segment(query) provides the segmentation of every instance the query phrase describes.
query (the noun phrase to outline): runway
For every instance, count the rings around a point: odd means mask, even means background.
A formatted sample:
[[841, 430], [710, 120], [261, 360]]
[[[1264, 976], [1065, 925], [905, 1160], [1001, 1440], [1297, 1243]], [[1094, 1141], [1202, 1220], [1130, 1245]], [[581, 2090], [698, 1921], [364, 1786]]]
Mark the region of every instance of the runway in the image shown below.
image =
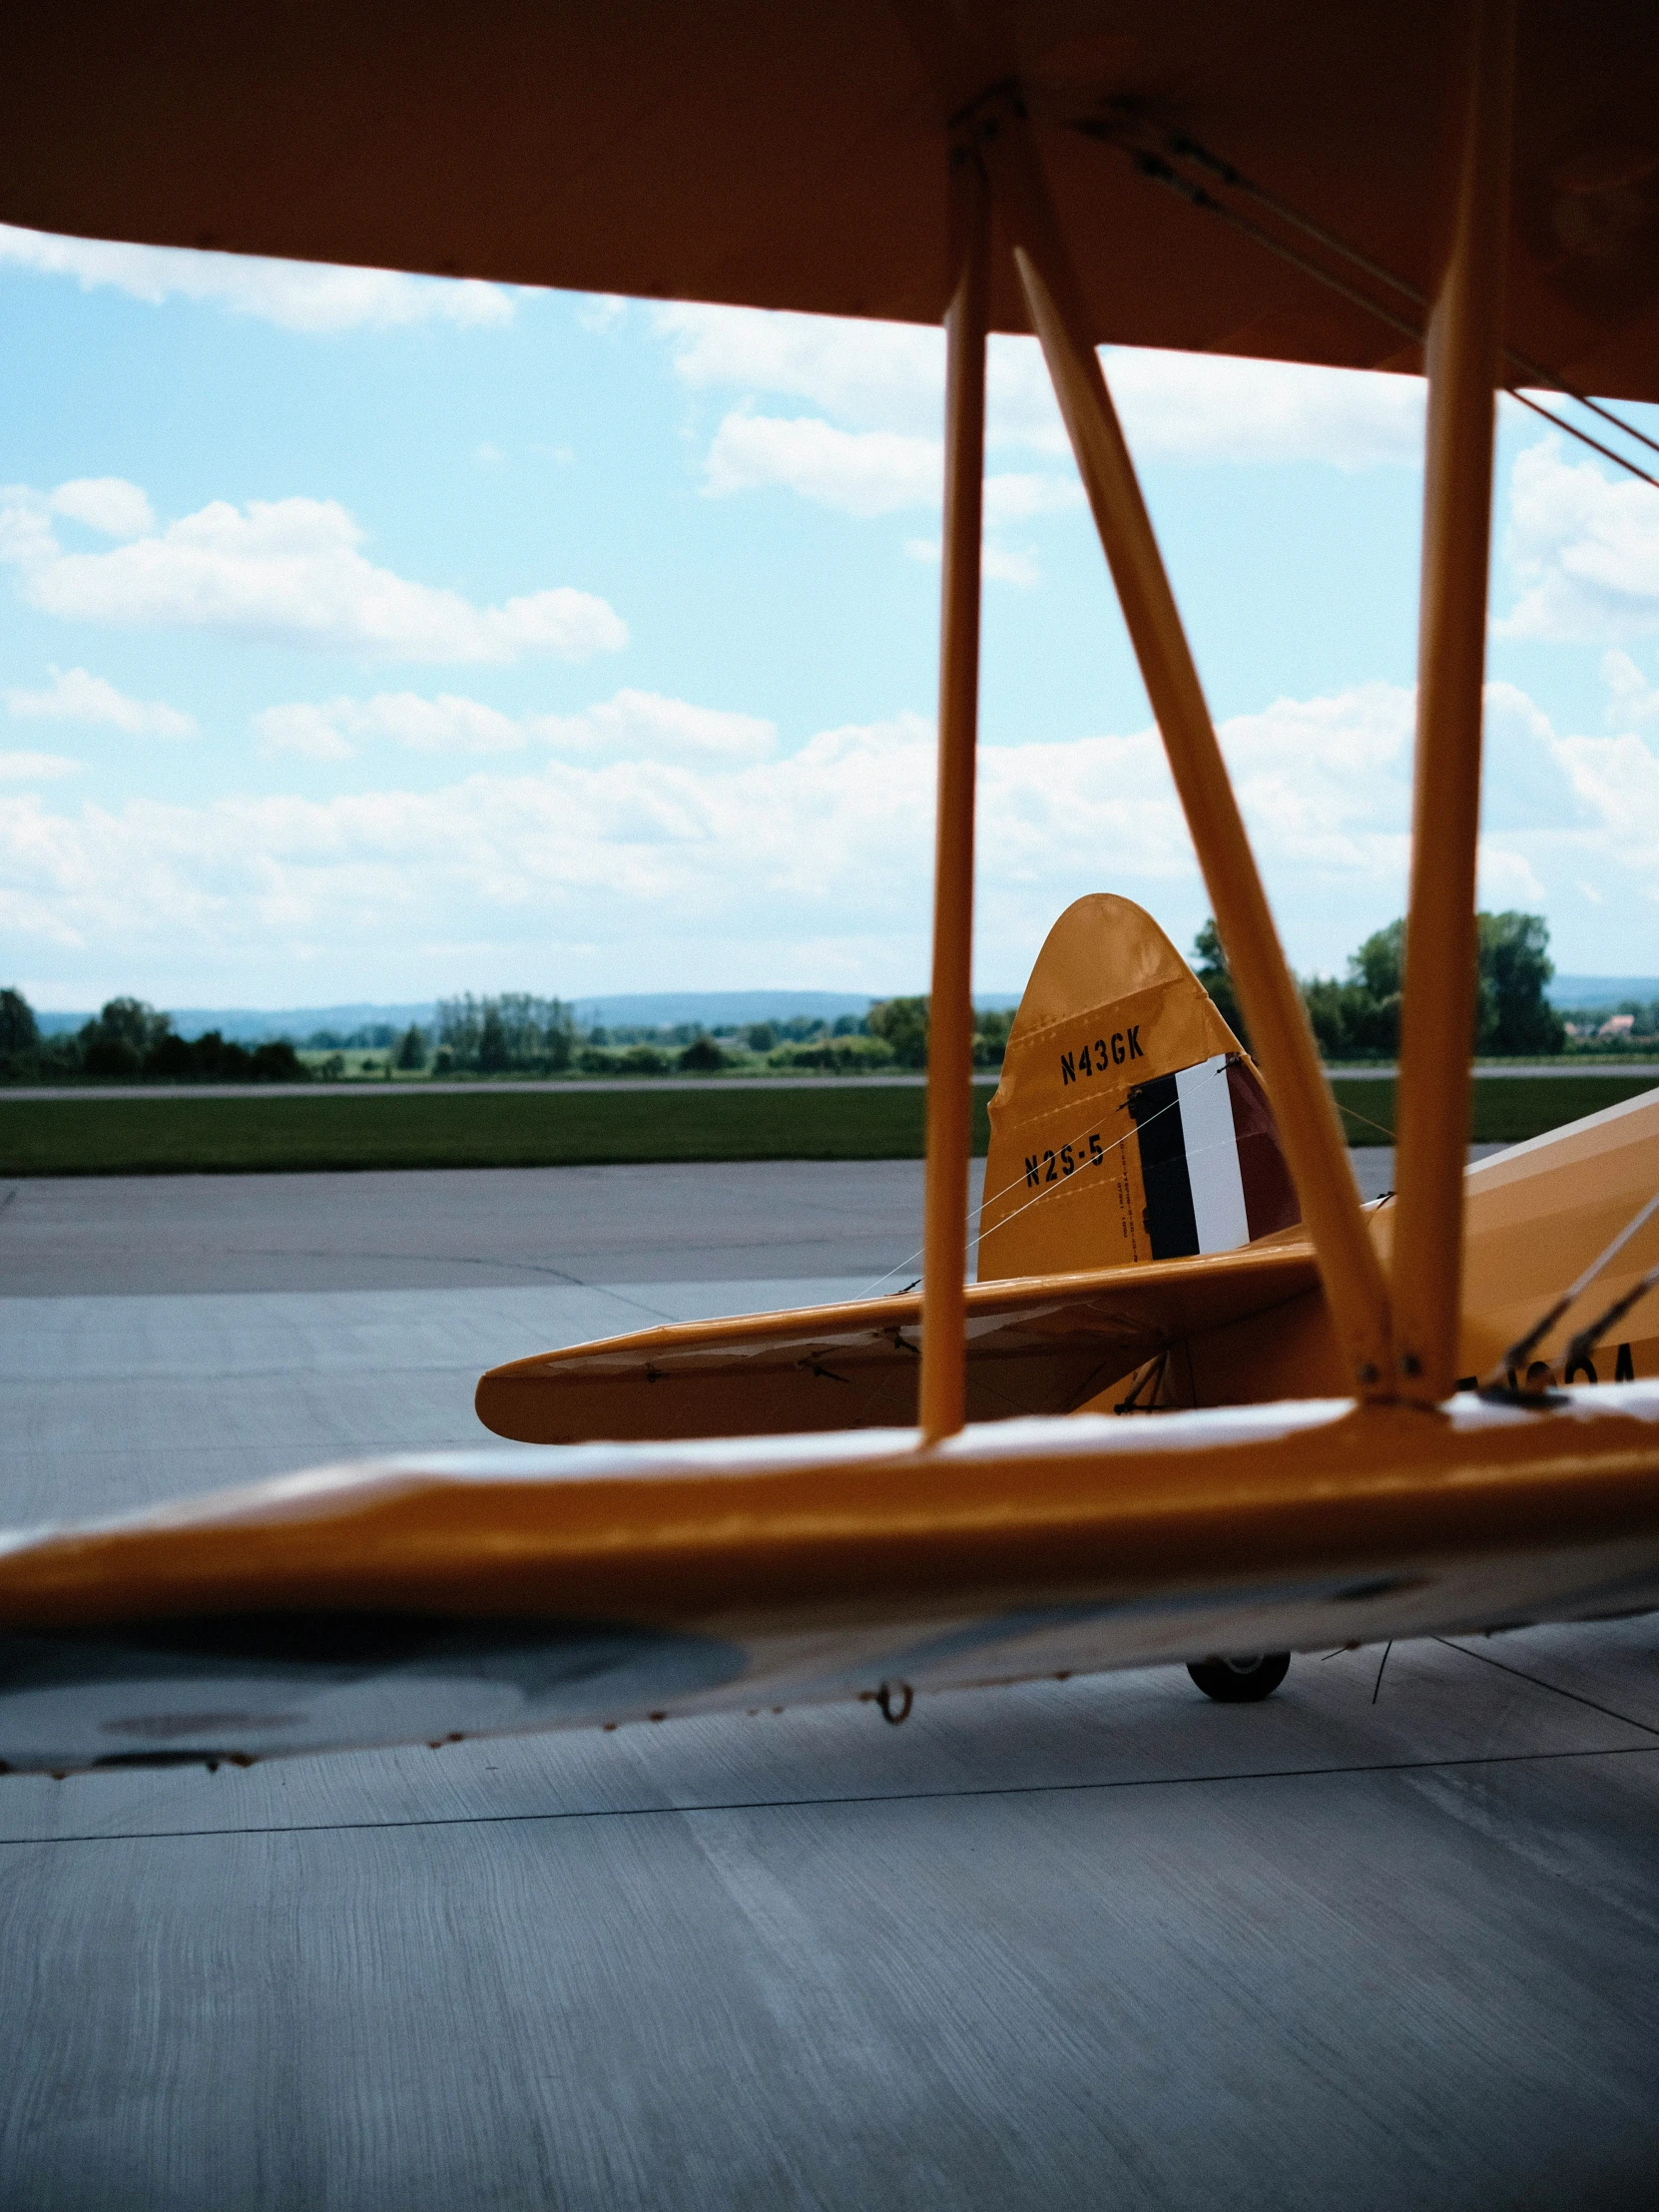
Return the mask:
[[[417, 1078], [312, 1080], [304, 1088], [304, 1096], [406, 1097], [511, 1092], [558, 1094], [770, 1089], [784, 1083], [793, 1088], [924, 1088], [925, 1073], [889, 1070], [870, 1074], [821, 1073], [626, 1076]], [[254, 1083], [116, 1083], [7, 1085], [0, 1100], [53, 1101], [65, 1105], [127, 1098], [218, 1098], [273, 1097], [273, 1085]], [[1598, 1055], [1534, 1062], [1474, 1062], [1475, 1077], [1659, 1076], [1659, 1062], [1622, 1060]], [[1335, 1064], [1330, 1071], [1341, 1080], [1395, 1080], [1398, 1070], [1392, 1063]], [[978, 1070], [975, 1083], [992, 1087], [997, 1079], [995, 1070]]]
[[[846, 1277], [851, 1295], [871, 1286], [902, 1287], [920, 1267], [923, 1162], [902, 1160], [846, 1163], [809, 1162], [303, 1174], [43, 1178], [0, 1184], [0, 1295], [438, 1289]], [[1392, 1149], [1373, 1146], [1350, 1151], [1362, 1196], [1374, 1197], [1392, 1186]], [[970, 1162], [970, 1269], [985, 1162]], [[1471, 1158], [1500, 1148], [1471, 1146]]]
[[[1301, 1658], [1270, 1705], [1220, 1709], [1169, 1670], [921, 1700], [902, 1729], [863, 1706], [225, 1770], [0, 1780], [0, 2206], [37, 2208], [521, 2207], [1558, 2206], [1652, 2201], [1659, 2127], [1659, 1619], [1394, 1648]], [[113, 1510], [344, 1454], [477, 1440], [470, 1390], [482, 1365], [622, 1327], [857, 1292], [920, 1242], [917, 1165], [688, 1168], [26, 1184], [0, 1195], [0, 1521]]]

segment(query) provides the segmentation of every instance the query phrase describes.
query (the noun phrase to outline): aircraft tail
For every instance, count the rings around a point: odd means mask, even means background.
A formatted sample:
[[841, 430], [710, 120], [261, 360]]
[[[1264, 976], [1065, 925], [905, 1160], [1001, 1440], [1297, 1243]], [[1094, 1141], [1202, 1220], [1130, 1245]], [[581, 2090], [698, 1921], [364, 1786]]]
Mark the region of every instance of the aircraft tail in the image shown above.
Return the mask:
[[1144, 908], [1113, 894], [1094, 894], [1074, 902], [1057, 920], [1040, 953], [1010, 1032], [1001, 1083], [990, 1105], [991, 1130], [979, 1251], [979, 1280], [1141, 1263], [1234, 1249], [1298, 1222], [1299, 1210], [1269, 1102], [1257, 1069], [1178, 950]]

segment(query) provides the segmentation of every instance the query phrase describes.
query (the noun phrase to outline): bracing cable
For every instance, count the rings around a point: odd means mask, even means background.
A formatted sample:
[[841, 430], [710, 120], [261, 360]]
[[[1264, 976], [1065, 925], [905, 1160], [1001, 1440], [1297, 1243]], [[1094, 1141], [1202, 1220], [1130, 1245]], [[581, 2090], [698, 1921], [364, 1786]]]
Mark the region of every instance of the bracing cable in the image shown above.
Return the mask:
[[[1422, 291], [1262, 187], [1186, 134], [1171, 134], [1160, 149], [1147, 144], [1148, 128], [1138, 117], [1118, 116], [1080, 120], [1073, 126], [1083, 134], [1125, 151], [1140, 175], [1174, 193], [1194, 209], [1214, 217], [1418, 346], [1426, 342], [1423, 321], [1430, 304]], [[1659, 477], [1566, 418], [1541, 405], [1521, 388], [1521, 379], [1550, 388], [1642, 446], [1659, 454], [1659, 441], [1556, 373], [1506, 345], [1503, 359], [1519, 373], [1502, 386], [1509, 397], [1636, 478], [1659, 490]], [[1278, 237], [1178, 170], [1176, 159], [1199, 165], [1225, 187], [1248, 197], [1416, 308], [1418, 320], [1400, 313]]]
[[[1488, 1377], [1488, 1386], [1498, 1386], [1505, 1373], [1524, 1373], [1535, 1351], [1584, 1290], [1595, 1280], [1659, 1208], [1659, 1192], [1655, 1193], [1524, 1336], [1511, 1345]], [[1568, 1359], [1569, 1369], [1583, 1353], [1587, 1340], [1592, 1344], [1654, 1282], [1657, 1271], [1644, 1279], [1635, 1291], [1573, 1340]]]

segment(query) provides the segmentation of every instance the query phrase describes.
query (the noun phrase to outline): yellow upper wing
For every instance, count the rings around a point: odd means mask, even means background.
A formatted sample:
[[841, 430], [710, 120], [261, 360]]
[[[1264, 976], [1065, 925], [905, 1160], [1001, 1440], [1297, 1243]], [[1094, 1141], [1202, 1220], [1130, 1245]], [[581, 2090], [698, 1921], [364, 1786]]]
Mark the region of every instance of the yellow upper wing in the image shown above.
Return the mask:
[[1659, 1602], [1659, 1386], [1581, 1390], [1536, 1413], [1464, 1398], [1445, 1414], [1315, 1402], [1127, 1419], [1036, 1419], [969, 1429], [926, 1451], [914, 1431], [447, 1454], [315, 1471], [110, 1523], [0, 1538], [0, 1768], [58, 1771], [416, 1741], [867, 1695], [894, 1678], [925, 1688], [1627, 1611]]
[[[0, 98], [0, 221], [50, 231], [594, 290], [938, 323], [945, 303], [947, 120], [994, 86], [1023, 85], [1098, 340], [1369, 367], [1418, 365], [1396, 326], [1320, 283], [1145, 176], [1130, 156], [1193, 138], [1424, 295], [1431, 295], [1449, 228], [1450, 166], [1443, 158], [1462, 10], [1423, 0], [1361, 8], [1307, 0], [843, 0], [812, 7], [761, 0], [500, 1], [461, 9], [356, 0], [320, 7], [287, 0], [54, 0], [8, 9]], [[1659, 399], [1654, 239], [1659, 12], [1620, 0], [1530, 0], [1520, 10], [1506, 334], [1522, 352], [1602, 395]], [[1027, 326], [1010, 262], [993, 274], [993, 327]], [[1224, 199], [1229, 190], [1212, 168], [1192, 180]], [[1283, 242], [1306, 250], [1307, 234], [1270, 221]], [[1090, 134], [1128, 130], [1129, 149]]]

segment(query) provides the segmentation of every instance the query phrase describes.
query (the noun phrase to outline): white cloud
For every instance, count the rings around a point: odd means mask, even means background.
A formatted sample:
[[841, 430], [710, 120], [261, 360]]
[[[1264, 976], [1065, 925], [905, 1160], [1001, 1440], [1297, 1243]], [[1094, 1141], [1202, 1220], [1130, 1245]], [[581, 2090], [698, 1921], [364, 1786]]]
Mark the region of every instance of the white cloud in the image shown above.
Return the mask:
[[1041, 573], [1035, 558], [1027, 552], [988, 542], [982, 547], [981, 570], [983, 580], [1006, 582], [1022, 588], [1034, 588], [1041, 580]]
[[1613, 737], [1571, 737], [1554, 741], [1554, 750], [1575, 791], [1595, 817], [1602, 831], [1599, 841], [1615, 863], [1645, 876], [1647, 897], [1659, 901], [1659, 755], [1635, 733]]
[[608, 294], [590, 294], [582, 297], [575, 308], [576, 319], [580, 327], [592, 334], [602, 334], [611, 330], [626, 317], [628, 302], [622, 295]]
[[406, 693], [378, 695], [364, 702], [341, 696], [318, 706], [300, 703], [274, 707], [254, 717], [262, 754], [269, 758], [288, 754], [320, 761], [348, 759], [358, 750], [351, 740], [385, 738], [418, 753], [488, 755], [521, 750], [525, 742], [522, 725], [491, 707], [463, 697], [442, 694], [432, 700]]
[[919, 505], [938, 504], [941, 482], [941, 449], [935, 440], [884, 431], [849, 432], [817, 417], [786, 419], [734, 412], [720, 424], [706, 463], [706, 489], [717, 496], [748, 490], [780, 487], [853, 515], [869, 517]]
[[1611, 650], [1602, 657], [1601, 672], [1610, 692], [1606, 718], [1612, 723], [1638, 723], [1659, 717], [1659, 686], [1651, 686], [1637, 664], [1623, 651]]
[[1546, 902], [1547, 892], [1527, 854], [1482, 836], [1477, 847], [1477, 904], [1482, 910], [1501, 911], [1519, 908], [1533, 911]]
[[1611, 482], [1593, 461], [1566, 462], [1558, 439], [1551, 435], [1518, 455], [1511, 474], [1508, 556], [1522, 592], [1509, 616], [1494, 626], [1500, 636], [1608, 643], [1659, 630], [1659, 499], [1650, 486], [1632, 480]]
[[[705, 461], [705, 490], [716, 497], [777, 488], [864, 520], [940, 504], [942, 477], [943, 340], [937, 329], [674, 302], [652, 309], [653, 328], [669, 343], [676, 372], [692, 387], [744, 395], [718, 424]], [[1350, 469], [1420, 459], [1424, 388], [1418, 379], [1209, 356], [1115, 348], [1105, 364], [1131, 445], [1141, 460], [1270, 463], [1316, 460]], [[987, 469], [983, 576], [1029, 589], [1042, 575], [1033, 549], [1009, 545], [998, 531], [1081, 503], [1067, 440], [1040, 352], [1032, 339], [995, 337], [990, 346], [987, 383], [987, 455], [1021, 449], [1059, 464], [1042, 469]], [[756, 404], [762, 394], [811, 401], [822, 413], [777, 415]], [[936, 539], [911, 536], [904, 548], [913, 559], [937, 559]]]
[[[381, 789], [318, 802], [285, 797], [53, 814], [33, 799], [0, 806], [0, 916], [21, 934], [143, 947], [205, 939], [244, 961], [279, 960], [297, 944], [350, 944], [354, 973], [409, 974], [429, 944], [540, 943], [549, 961], [571, 946], [560, 987], [578, 987], [594, 970], [748, 978], [817, 969], [885, 987], [923, 975], [934, 771], [933, 733], [918, 717], [828, 731], [783, 755], [766, 723], [630, 692], [574, 718], [526, 718], [519, 730], [557, 748], [540, 766], [476, 772], [433, 793]], [[1118, 887], [1145, 898], [1175, 926], [1204, 910], [1183, 823], [1154, 731], [1052, 744], [986, 747], [980, 765], [981, 970], [1019, 979], [1060, 906], [1083, 890]], [[1341, 911], [1345, 947], [1396, 906], [1405, 857], [1400, 763], [1409, 753], [1409, 696], [1379, 685], [1330, 701], [1286, 702], [1223, 731], [1271, 880]], [[406, 734], [426, 712], [463, 732], [488, 710], [390, 696], [281, 712], [301, 735]]]
[[152, 533], [158, 525], [149, 500], [142, 488], [122, 478], [75, 479], [57, 487], [46, 502], [52, 512], [78, 521], [103, 534], [120, 539], [130, 539]]
[[[917, 717], [825, 731], [785, 753], [766, 722], [626, 691], [576, 717], [497, 717], [474, 701], [395, 694], [273, 710], [321, 745], [515, 737], [521, 749], [423, 792], [384, 786], [326, 799], [237, 797], [193, 805], [62, 806], [37, 791], [0, 796], [0, 927], [107, 969], [113, 944], [138, 980], [184, 972], [280, 1003], [307, 967], [333, 991], [392, 996], [528, 980], [567, 992], [677, 980], [688, 987], [833, 978], [876, 991], [924, 984], [934, 771], [932, 729]], [[1143, 900], [1184, 944], [1208, 907], [1155, 730], [986, 748], [980, 758], [977, 966], [984, 988], [1018, 987], [1055, 915], [1079, 893], [1112, 888]], [[1284, 699], [1220, 732], [1272, 895], [1297, 965], [1339, 970], [1355, 942], [1402, 908], [1408, 848], [1411, 694], [1377, 683], [1321, 700]], [[1523, 693], [1492, 687], [1488, 791], [1517, 797], [1509, 814], [1483, 826], [1481, 898], [1550, 912], [1569, 936], [1555, 948], [1564, 966], [1606, 967], [1651, 919], [1659, 872], [1659, 757], [1635, 737], [1559, 739]], [[1577, 888], [1588, 881], [1604, 894], [1598, 909]]]
[[82, 764], [65, 756], [29, 751], [0, 751], [0, 781], [33, 783], [51, 781], [81, 773]]
[[[1012, 548], [987, 540], [981, 548], [981, 573], [984, 580], [1005, 582], [1024, 588], [1032, 588], [1041, 581], [1041, 571], [1033, 555], [1026, 551]], [[942, 556], [940, 538], [911, 538], [905, 542], [905, 551], [912, 558], [930, 565], [939, 565]]]
[[940, 331], [909, 325], [675, 302], [651, 309], [653, 328], [670, 342], [676, 374], [695, 387], [781, 394], [809, 400], [846, 424], [938, 436], [943, 385], [943, 343]]
[[[1482, 899], [1488, 903], [1552, 909], [1570, 886], [1611, 913], [1604, 950], [1587, 957], [1557, 949], [1557, 963], [1572, 968], [1626, 969], [1633, 929], [1643, 941], [1651, 935], [1650, 903], [1659, 899], [1659, 752], [1632, 730], [1617, 736], [1558, 735], [1547, 717], [1516, 687], [1498, 682], [1487, 686], [1487, 743], [1483, 792], [1483, 827], [1501, 834], [1481, 841]], [[1628, 699], [1631, 676], [1640, 687], [1640, 674], [1624, 655], [1609, 654], [1604, 664], [1614, 715]]]
[[261, 756], [268, 759], [289, 756], [321, 763], [340, 762], [355, 758], [357, 748], [341, 729], [332, 710], [356, 704], [344, 700], [325, 705], [302, 703], [283, 704], [262, 711], [253, 718]]
[[1422, 452], [1425, 385], [1414, 377], [1241, 358], [1116, 347], [1104, 356], [1107, 378], [1136, 458], [1250, 464], [1320, 462], [1349, 471], [1384, 464], [1419, 466]]
[[385, 739], [421, 754], [486, 755], [516, 752], [535, 742], [576, 757], [627, 756], [644, 761], [680, 760], [716, 764], [763, 759], [775, 749], [777, 731], [770, 722], [626, 688], [611, 699], [572, 716], [544, 714], [513, 718], [478, 701], [449, 694], [429, 699], [411, 693], [381, 694], [364, 701], [342, 696], [320, 704], [294, 703], [270, 708], [254, 718], [264, 757], [287, 754], [322, 762], [352, 759], [359, 749], [354, 740]]
[[1302, 702], [1282, 698], [1263, 713], [1233, 718], [1219, 732], [1236, 790], [1261, 851], [1304, 867], [1390, 884], [1403, 881], [1406, 860], [1414, 698], [1408, 689], [1375, 681], [1339, 695]]
[[[902, 432], [841, 430], [819, 417], [780, 418], [735, 411], [720, 424], [706, 464], [705, 489], [713, 496], [778, 487], [862, 519], [924, 506], [937, 512], [942, 493], [942, 441]], [[981, 555], [984, 578], [1032, 587], [1041, 577], [1031, 552], [1010, 548], [990, 534], [1000, 525], [1079, 505], [1083, 494], [1074, 476], [1009, 471], [988, 474], [984, 487], [985, 541]], [[905, 548], [914, 558], [938, 560], [937, 539], [910, 539]]]
[[215, 303], [297, 332], [324, 333], [362, 327], [394, 327], [437, 320], [461, 327], [498, 326], [513, 319], [512, 294], [497, 285], [477, 280], [418, 277], [404, 274], [71, 238], [0, 226], [0, 266], [71, 277], [85, 290], [112, 288], [155, 306], [175, 298]]
[[10, 715], [24, 719], [47, 719], [112, 726], [134, 736], [182, 738], [196, 734], [195, 718], [161, 701], [143, 703], [122, 693], [112, 684], [80, 667], [66, 672], [53, 668], [51, 687], [44, 691], [8, 690], [4, 696]]
[[1027, 472], [999, 472], [986, 475], [983, 488], [984, 518], [988, 528], [1082, 505], [1082, 487], [1074, 475], [1039, 474]]
[[357, 733], [386, 735], [411, 750], [424, 753], [498, 754], [522, 749], [523, 734], [511, 718], [480, 702], [450, 694], [429, 700], [406, 692], [379, 695], [352, 716], [349, 726]]
[[627, 628], [605, 600], [564, 586], [510, 599], [500, 607], [479, 608], [454, 591], [423, 585], [371, 564], [358, 549], [365, 535], [341, 504], [305, 498], [251, 502], [243, 509], [219, 500], [161, 530], [103, 552], [65, 551], [51, 526], [57, 498], [14, 486], [0, 493], [0, 558], [18, 567], [25, 596], [35, 607], [65, 619], [206, 630], [269, 642], [376, 657], [435, 662], [510, 662], [532, 653], [576, 660], [626, 644]]
[[613, 698], [574, 717], [544, 716], [530, 718], [525, 726], [533, 736], [561, 751], [581, 755], [601, 754], [710, 764], [754, 762], [768, 758], [776, 749], [777, 731], [770, 721], [737, 712], [704, 708], [683, 701], [626, 688]]
[[555, 756], [534, 772], [474, 774], [433, 794], [383, 790], [331, 800], [232, 799], [197, 807], [138, 804], [55, 815], [33, 797], [0, 803], [0, 926], [56, 944], [125, 942], [136, 964], [157, 948], [205, 943], [240, 966], [289, 963], [293, 945], [350, 943], [356, 972], [395, 962], [428, 967], [432, 943], [484, 945], [504, 932], [543, 944], [541, 973], [565, 940], [649, 945], [658, 963], [680, 963], [687, 940], [730, 932], [750, 936], [749, 961], [774, 959], [781, 936], [867, 934], [909, 923], [926, 890], [909, 863], [924, 845], [931, 801], [931, 747], [925, 725], [906, 722], [821, 735], [788, 761], [737, 761], [715, 770], [656, 760], [574, 761]]
[[[352, 945], [353, 972], [412, 978], [434, 945], [472, 945], [475, 976], [492, 943], [534, 944], [563, 989], [626, 971], [650, 981], [671, 971], [711, 982], [834, 974], [878, 990], [924, 977], [934, 767], [932, 730], [917, 717], [824, 732], [785, 756], [763, 722], [707, 715], [682, 703], [624, 694], [581, 717], [542, 720], [535, 734], [568, 741], [545, 765], [475, 773], [432, 793], [377, 790], [317, 803], [289, 798], [52, 815], [35, 800], [0, 809], [0, 918], [45, 941], [157, 945], [212, 941], [216, 955], [289, 970], [302, 945]], [[1056, 912], [1081, 891], [1117, 887], [1141, 898], [1187, 935], [1204, 908], [1182, 819], [1154, 731], [1052, 744], [986, 747], [980, 765], [980, 970], [997, 982], [1020, 981]], [[1381, 687], [1332, 702], [1288, 702], [1225, 731], [1271, 879], [1342, 911], [1341, 950], [1397, 906], [1404, 829], [1385, 791], [1389, 768], [1408, 747], [1409, 699]], [[1276, 821], [1281, 784], [1300, 772], [1305, 787], [1297, 820]], [[368, 701], [360, 714], [389, 722], [393, 710]], [[330, 705], [319, 727], [356, 721]]]
[[[1424, 386], [1416, 378], [1207, 355], [1115, 347], [1104, 355], [1108, 380], [1138, 458], [1269, 463], [1313, 460], [1349, 469], [1420, 461]], [[670, 343], [676, 372], [693, 387], [779, 394], [808, 400], [844, 425], [937, 440], [942, 413], [944, 341], [937, 329], [678, 303], [653, 309], [653, 327]], [[1068, 445], [1039, 349], [1030, 338], [998, 336], [990, 341], [986, 434], [990, 447], [1023, 446], [1059, 456]]]

